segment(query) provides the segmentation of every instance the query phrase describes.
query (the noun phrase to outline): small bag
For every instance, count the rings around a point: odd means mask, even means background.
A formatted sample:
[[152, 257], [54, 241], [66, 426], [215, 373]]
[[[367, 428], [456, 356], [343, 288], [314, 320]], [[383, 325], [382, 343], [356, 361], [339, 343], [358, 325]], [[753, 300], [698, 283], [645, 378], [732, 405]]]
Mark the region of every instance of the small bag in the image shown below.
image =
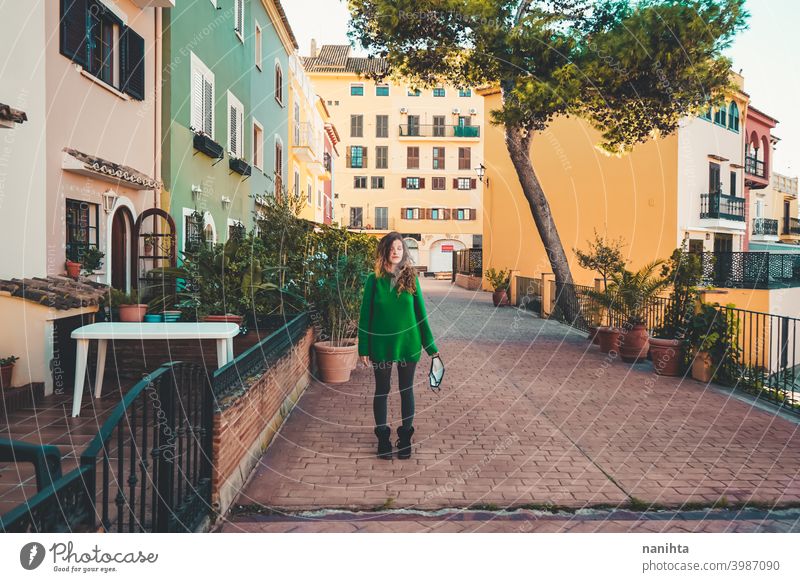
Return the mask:
[[429, 373], [429, 379], [431, 390], [435, 392], [441, 391], [440, 385], [444, 375], [445, 369], [444, 365], [439, 355], [437, 354], [432, 357], [431, 366]]

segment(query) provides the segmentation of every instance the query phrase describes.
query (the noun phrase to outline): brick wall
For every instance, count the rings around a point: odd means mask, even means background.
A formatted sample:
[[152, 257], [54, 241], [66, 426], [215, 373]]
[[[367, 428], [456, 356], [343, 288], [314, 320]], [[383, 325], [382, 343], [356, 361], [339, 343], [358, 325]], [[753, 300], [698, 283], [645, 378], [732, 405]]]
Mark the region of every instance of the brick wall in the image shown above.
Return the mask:
[[311, 380], [313, 328], [309, 328], [294, 348], [278, 361], [276, 365], [254, 383], [250, 388], [225, 410], [215, 415], [214, 424], [212, 491], [212, 505], [220, 514], [224, 514], [235, 499], [267, 446]]

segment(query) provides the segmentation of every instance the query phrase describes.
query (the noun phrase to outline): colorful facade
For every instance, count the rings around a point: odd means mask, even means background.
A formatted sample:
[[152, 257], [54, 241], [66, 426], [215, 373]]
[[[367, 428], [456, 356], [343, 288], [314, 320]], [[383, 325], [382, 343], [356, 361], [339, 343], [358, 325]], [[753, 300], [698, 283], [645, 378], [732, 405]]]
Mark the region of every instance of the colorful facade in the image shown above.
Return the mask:
[[376, 84], [363, 76], [383, 64], [381, 60], [351, 57], [349, 46], [325, 45], [318, 51], [312, 46], [312, 55], [304, 60], [305, 68], [317, 91], [321, 95], [342, 138], [342, 156], [337, 163], [332, 215], [334, 222], [378, 236], [394, 230], [404, 234], [415, 263], [429, 272], [451, 272], [453, 251], [481, 246], [483, 185], [475, 171], [483, 162], [485, 121], [483, 99], [469, 88], [443, 87], [420, 89], [397, 84]]

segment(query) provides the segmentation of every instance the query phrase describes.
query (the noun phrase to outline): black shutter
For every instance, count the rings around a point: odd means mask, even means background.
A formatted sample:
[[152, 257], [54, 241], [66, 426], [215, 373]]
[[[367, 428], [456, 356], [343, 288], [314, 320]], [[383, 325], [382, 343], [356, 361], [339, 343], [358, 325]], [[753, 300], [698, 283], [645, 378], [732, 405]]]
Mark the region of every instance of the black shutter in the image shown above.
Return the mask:
[[120, 42], [121, 90], [137, 100], [143, 100], [145, 91], [145, 55], [143, 38], [128, 27], [123, 27], [120, 37]]
[[60, 52], [75, 63], [87, 68], [88, 60], [87, 31], [87, 0], [61, 0], [60, 45]]

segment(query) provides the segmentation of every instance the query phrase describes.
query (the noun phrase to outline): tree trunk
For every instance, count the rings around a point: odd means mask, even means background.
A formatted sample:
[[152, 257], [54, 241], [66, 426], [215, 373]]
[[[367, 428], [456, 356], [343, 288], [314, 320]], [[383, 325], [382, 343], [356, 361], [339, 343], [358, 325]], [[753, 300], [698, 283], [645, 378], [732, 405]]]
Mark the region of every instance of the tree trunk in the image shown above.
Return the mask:
[[579, 326], [583, 321], [574, 287], [568, 260], [556, 227], [549, 204], [533, 168], [530, 156], [531, 132], [524, 135], [519, 128], [506, 126], [505, 134], [507, 148], [517, 173], [524, 194], [529, 204], [531, 212], [556, 280], [556, 302], [567, 322]]

